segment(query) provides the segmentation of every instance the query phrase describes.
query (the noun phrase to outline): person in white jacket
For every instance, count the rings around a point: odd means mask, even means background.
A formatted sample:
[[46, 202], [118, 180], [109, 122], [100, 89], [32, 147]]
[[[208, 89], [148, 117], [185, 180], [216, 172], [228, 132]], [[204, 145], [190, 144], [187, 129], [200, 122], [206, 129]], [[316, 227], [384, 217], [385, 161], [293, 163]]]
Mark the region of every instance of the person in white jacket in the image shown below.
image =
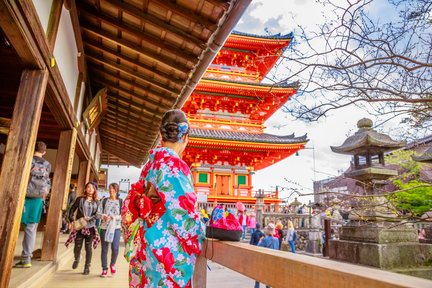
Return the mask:
[[109, 185], [109, 191], [110, 197], [102, 200], [98, 208], [98, 212], [97, 214], [98, 218], [102, 220], [100, 227], [101, 228], [100, 233], [102, 248], [101, 254], [102, 272], [101, 277], [107, 277], [108, 273], [108, 262], [107, 262], [109, 246], [111, 244], [111, 252], [110, 272], [113, 277], [116, 273], [116, 262], [119, 252], [119, 247], [121, 231], [121, 218], [122, 200], [118, 198], [119, 186], [116, 182]]
[[294, 228], [293, 222], [290, 220], [288, 220], [288, 228], [286, 238], [287, 244], [289, 244], [292, 253], [296, 253], [295, 247], [295, 243], [297, 236], [296, 232]]

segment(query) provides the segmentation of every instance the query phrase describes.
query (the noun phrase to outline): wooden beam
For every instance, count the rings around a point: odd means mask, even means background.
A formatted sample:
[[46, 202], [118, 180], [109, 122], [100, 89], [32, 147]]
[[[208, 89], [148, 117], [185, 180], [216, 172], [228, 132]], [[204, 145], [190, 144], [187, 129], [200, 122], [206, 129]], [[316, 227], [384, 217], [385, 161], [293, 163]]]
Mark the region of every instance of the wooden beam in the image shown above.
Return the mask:
[[[166, 101], [175, 102], [177, 99], [177, 94], [171, 94], [165, 93], [163, 94], [148, 92], [149, 89], [155, 90], [149, 85], [145, 86], [137, 82], [141, 80], [141, 78], [133, 77], [129, 75], [132, 79], [128, 79], [124, 77], [119, 73], [113, 72], [110, 70], [104, 69], [104, 67], [102, 66], [98, 66], [94, 65], [88, 70], [94, 71], [96, 75], [104, 74], [102, 75], [104, 76], [108, 76], [114, 78], [118, 81], [126, 83], [137, 87], [147, 92], [148, 93], [142, 95], [149, 95], [150, 97], [161, 98], [168, 100]], [[104, 79], [107, 77], [103, 77]], [[92, 76], [95, 77], [95, 75]]]
[[[176, 63], [173, 59], [164, 55], [158, 54], [150, 49], [139, 45], [131, 41], [126, 40], [119, 37], [111, 34], [96, 26], [85, 22], [83, 22], [81, 26], [82, 30], [108, 41], [114, 44], [133, 51], [137, 53], [143, 57], [157, 63], [158, 65], [162, 65], [172, 69], [174, 69], [181, 73], [189, 73], [193, 65], [188, 66], [183, 64]], [[191, 64], [196, 64], [195, 62]]]
[[148, 129], [150, 129], [154, 128], [154, 125], [150, 124], [145, 124], [150, 122], [144, 122], [144, 120], [137, 120], [133, 119], [133, 120], [128, 117], [123, 115], [128, 115], [126, 114], [120, 113], [122, 114], [116, 113], [119, 111], [111, 110], [112, 111], [108, 113], [104, 116], [104, 120], [110, 120], [109, 121], [110, 123], [117, 124], [117, 123], [125, 125], [134, 125], [134, 128], [142, 132], [147, 133]]
[[[106, 137], [108, 136], [104, 135], [100, 137], [103, 143], [108, 143], [112, 144], [126, 148], [125, 153], [130, 153], [134, 152], [139, 157], [140, 153], [147, 152], [141, 147], [137, 147], [133, 144], [128, 141], [127, 140], [117, 136], [113, 137], [112, 138], [113, 134], [111, 137]], [[147, 143], [142, 143], [145, 144]]]
[[120, 119], [106, 118], [102, 125], [107, 125], [111, 127], [118, 127], [115, 129], [119, 129], [126, 130], [128, 129], [135, 134], [140, 134], [147, 135], [149, 130], [151, 131], [154, 127], [155, 126], [147, 127], [143, 127], [137, 123], [133, 123], [136, 125], [131, 125], [130, 121], [125, 121], [122, 119]]
[[47, 84], [48, 74], [47, 70], [25, 70], [22, 74], [21, 81], [16, 100], [2, 166], [0, 177], [0, 202], [3, 208], [0, 214], [0, 287], [8, 287], [16, 244], [18, 237], [23, 207], [29, 176], [32, 158], [36, 141], [36, 137], [42, 109], [43, 101]]
[[[140, 61], [138, 54], [136, 57], [124, 54], [116, 49], [102, 45], [101, 43], [95, 40], [88, 38], [86, 38], [85, 46], [87, 47], [87, 54], [96, 57], [107, 54], [122, 61], [123, 62], [127, 62], [130, 66], [139, 68], [146, 71], [146, 75], [154, 75], [152, 76], [146, 76], [150, 79], [153, 79], [155, 75], [159, 77], [163, 80], [162, 84], [175, 80], [184, 83], [187, 79], [188, 74], [184, 73], [179, 73], [174, 70], [170, 69], [166, 71], [161, 71], [155, 72], [154, 67], [146, 63]], [[90, 53], [91, 50], [95, 50], [96, 52]], [[179, 84], [180, 86], [183, 84]]]
[[[127, 104], [127, 106], [117, 101], [115, 103], [113, 102], [117, 99], [115, 97], [111, 97], [107, 100], [110, 100], [108, 104], [110, 109], [122, 109], [130, 112], [129, 113], [129, 114], [118, 111], [118, 113], [121, 113], [126, 116], [136, 119], [142, 119], [148, 123], [147, 119], [159, 122], [161, 119], [163, 115], [163, 113], [159, 114], [155, 114], [147, 113], [143, 109], [139, 109], [137, 110], [135, 105], [133, 105]], [[149, 116], [154, 116], [152, 117], [141, 117], [142, 114], [149, 114]], [[122, 96], [117, 94], [112, 93], [112, 94], [118, 96], [116, 97]], [[133, 115], [139, 115], [137, 116], [133, 117], [135, 116]], [[151, 122], [149, 123], [153, 123], [155, 122]]]
[[50, 51], [53, 52], [57, 35], [60, 20], [62, 12], [63, 4], [64, 0], [58, 0], [52, 2], [50, 16], [46, 34], [47, 34], [48, 43], [50, 48]]
[[218, 27], [218, 25], [210, 20], [205, 18], [191, 10], [185, 8], [170, 1], [159, 1], [155, 3], [154, 4], [164, 8], [173, 13], [171, 14], [177, 14], [182, 17], [212, 32], [216, 31]]
[[159, 18], [147, 13], [144, 11], [139, 9], [135, 6], [118, 0], [111, 0], [110, 4], [114, 6], [118, 9], [123, 12], [131, 15], [145, 23], [158, 27], [174, 34], [177, 36], [182, 38], [185, 42], [192, 43], [197, 46], [202, 50], [206, 48], [206, 44], [203, 40], [191, 35], [188, 31], [183, 30], [162, 20]]
[[[137, 93], [132, 92], [134, 88], [126, 88], [121, 86], [114, 82], [104, 78], [100, 77], [92, 77], [93, 81], [97, 82], [106, 87], [110, 88], [110, 91], [117, 90], [116, 94], [120, 96], [119, 92], [130, 96], [130, 98], [123, 98], [128, 100], [130, 105], [138, 107], [151, 113], [152, 114], [164, 114], [164, 111], [169, 110], [172, 106], [172, 105], [164, 103], [160, 97], [160, 101], [155, 101], [149, 97], [145, 98], [145, 95], [140, 95]], [[149, 107], [149, 104], [155, 106], [156, 110]], [[109, 94], [114, 94], [113, 92]]]
[[[419, 278], [360, 265], [356, 265], [340, 261], [329, 260], [324, 258], [292, 253], [288, 253], [262, 247], [253, 246], [245, 243], [215, 240], [211, 239], [204, 240], [208, 242], [203, 244], [206, 248], [203, 256], [225, 267], [243, 275], [259, 281], [273, 287], [288, 287], [293, 288], [316, 287], [348, 287], [365, 288], [378, 287], [382, 288], [413, 287], [431, 287], [431, 280]], [[277, 267], [277, 269], [262, 269], [262, 267]]]
[[106, 145], [106, 151], [113, 155], [114, 155], [119, 158], [124, 160], [134, 166], [138, 166], [137, 167], [141, 166], [143, 161], [144, 161], [145, 157], [137, 157], [132, 159], [132, 158], [119, 149], [108, 145], [107, 147]]
[[51, 190], [50, 203], [47, 216], [46, 228], [43, 239], [41, 259], [43, 261], [55, 261], [57, 257], [57, 253], [59, 238], [63, 206], [68, 194], [74, 156], [75, 148], [77, 137], [77, 129], [71, 129], [73, 130], [61, 131], [60, 138], [55, 163], [55, 169], [53, 178], [53, 182]]
[[46, 67], [43, 59], [34, 49], [34, 47], [37, 47], [33, 39], [26, 37], [28, 30], [23, 28], [20, 24], [20, 20], [23, 20], [20, 14], [16, 14], [13, 7], [10, 2], [4, 1], [0, 1], [0, 25], [4, 34], [8, 40], [12, 45], [18, 55], [25, 66], [39, 69], [43, 69]]
[[149, 33], [120, 20], [116, 17], [111, 16], [97, 9], [90, 5], [86, 5], [83, 1], [79, 1], [78, 4], [82, 15], [86, 18], [94, 19], [100, 22], [113, 27], [122, 33], [120, 34], [126, 33], [134, 37], [138, 38], [140, 43], [147, 44], [151, 46], [156, 46], [174, 56], [173, 60], [180, 63], [183, 62], [187, 63], [188, 62], [196, 63], [198, 61], [198, 57], [205, 47], [196, 46], [196, 52], [192, 51], [183, 45], [175, 45], [167, 42], [159, 37], [154, 36]]
[[94, 57], [87, 54], [87, 59], [92, 62], [108, 67], [112, 69], [126, 74], [132, 77], [136, 78], [140, 78], [140, 80], [149, 84], [152, 90], [155, 88], [160, 91], [164, 91], [162, 92], [172, 97], [179, 94], [181, 90], [179, 87], [173, 87], [173, 85], [157, 83], [149, 77], [127, 66], [116, 63], [116, 62], [100, 56], [98, 57]]
[[[122, 137], [124, 139], [126, 139], [132, 143], [139, 145], [148, 142], [148, 138], [143, 137], [145, 136], [144, 134], [140, 135], [137, 134], [136, 131], [128, 131], [127, 129], [121, 130], [117, 129], [120, 128], [108, 123], [105, 123], [99, 127], [100, 130], [115, 135]], [[129, 133], [133, 132], [133, 134]], [[126, 128], [128, 127], [123, 127]]]
[[74, 1], [68, 0], [70, 6], [69, 9], [71, 20], [78, 51], [78, 64], [79, 70], [83, 75], [83, 81], [87, 81], [87, 66], [85, 60], [85, 55], [83, 42], [81, 32], [78, 14], [76, 5], [76, 1]]

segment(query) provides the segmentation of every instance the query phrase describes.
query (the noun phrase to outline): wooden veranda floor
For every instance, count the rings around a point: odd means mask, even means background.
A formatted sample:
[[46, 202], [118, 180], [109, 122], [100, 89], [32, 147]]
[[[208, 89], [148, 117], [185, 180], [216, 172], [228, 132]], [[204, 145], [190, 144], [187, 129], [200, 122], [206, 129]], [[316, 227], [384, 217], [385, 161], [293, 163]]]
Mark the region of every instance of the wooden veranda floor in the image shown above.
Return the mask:
[[[71, 268], [73, 260], [73, 247], [65, 248], [64, 243], [66, 239], [66, 235], [61, 235], [59, 247], [59, 255], [63, 260], [55, 270], [55, 265], [50, 266], [48, 262], [33, 260], [33, 267], [29, 269], [13, 269], [11, 281], [9, 287], [12, 288], [18, 287], [51, 288], [75, 288], [79, 287], [92, 288], [97, 288], [101, 287], [108, 288], [113, 288], [128, 287], [128, 264], [122, 255], [123, 251], [122, 246], [120, 249], [120, 254], [117, 261], [117, 268], [118, 272], [115, 277], [102, 278], [99, 276], [101, 272], [100, 247], [93, 251], [92, 265], [90, 275], [82, 275], [84, 265], [83, 260], [75, 271]], [[228, 288], [253, 287], [255, 281], [209, 260], [208, 264], [211, 270], [207, 270], [207, 288], [217, 288], [221, 287]], [[25, 283], [29, 278], [36, 274], [40, 278], [49, 277], [43, 281], [39, 282], [33, 282], [34, 284]], [[20, 237], [15, 254], [18, 260], [21, 249], [21, 237]], [[36, 248], [40, 247], [40, 243], [42, 239], [42, 233], [39, 233], [37, 241]], [[81, 259], [84, 259], [84, 251], [82, 251]]]

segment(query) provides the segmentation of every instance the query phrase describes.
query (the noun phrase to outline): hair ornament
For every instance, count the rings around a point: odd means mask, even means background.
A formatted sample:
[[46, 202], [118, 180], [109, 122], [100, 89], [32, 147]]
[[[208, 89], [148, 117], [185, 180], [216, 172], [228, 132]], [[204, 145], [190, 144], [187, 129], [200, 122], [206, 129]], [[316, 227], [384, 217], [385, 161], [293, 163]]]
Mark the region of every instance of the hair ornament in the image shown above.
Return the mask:
[[182, 143], [183, 141], [182, 137], [188, 132], [189, 126], [187, 122], [180, 122], [182, 123], [178, 123], [178, 132], [179, 130], [178, 137], [178, 142]]

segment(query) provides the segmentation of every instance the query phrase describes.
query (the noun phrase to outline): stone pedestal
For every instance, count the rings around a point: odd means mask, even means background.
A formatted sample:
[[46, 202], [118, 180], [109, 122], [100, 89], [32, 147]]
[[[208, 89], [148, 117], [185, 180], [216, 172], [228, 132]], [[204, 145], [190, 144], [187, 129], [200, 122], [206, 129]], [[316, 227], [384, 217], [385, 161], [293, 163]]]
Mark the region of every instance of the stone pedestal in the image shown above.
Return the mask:
[[321, 254], [320, 244], [321, 234], [320, 236], [321, 232], [318, 230], [314, 231], [309, 231], [309, 238], [306, 242], [305, 252], [308, 254], [312, 255], [316, 255]]
[[[329, 258], [352, 263], [366, 265], [402, 273], [405, 268], [422, 267], [430, 266], [429, 262], [432, 261], [432, 245], [418, 243], [417, 231], [412, 226], [402, 225], [391, 228], [387, 227], [351, 226], [341, 227], [340, 234], [340, 240], [330, 240], [329, 245]], [[415, 273], [411, 268], [410, 272]]]

